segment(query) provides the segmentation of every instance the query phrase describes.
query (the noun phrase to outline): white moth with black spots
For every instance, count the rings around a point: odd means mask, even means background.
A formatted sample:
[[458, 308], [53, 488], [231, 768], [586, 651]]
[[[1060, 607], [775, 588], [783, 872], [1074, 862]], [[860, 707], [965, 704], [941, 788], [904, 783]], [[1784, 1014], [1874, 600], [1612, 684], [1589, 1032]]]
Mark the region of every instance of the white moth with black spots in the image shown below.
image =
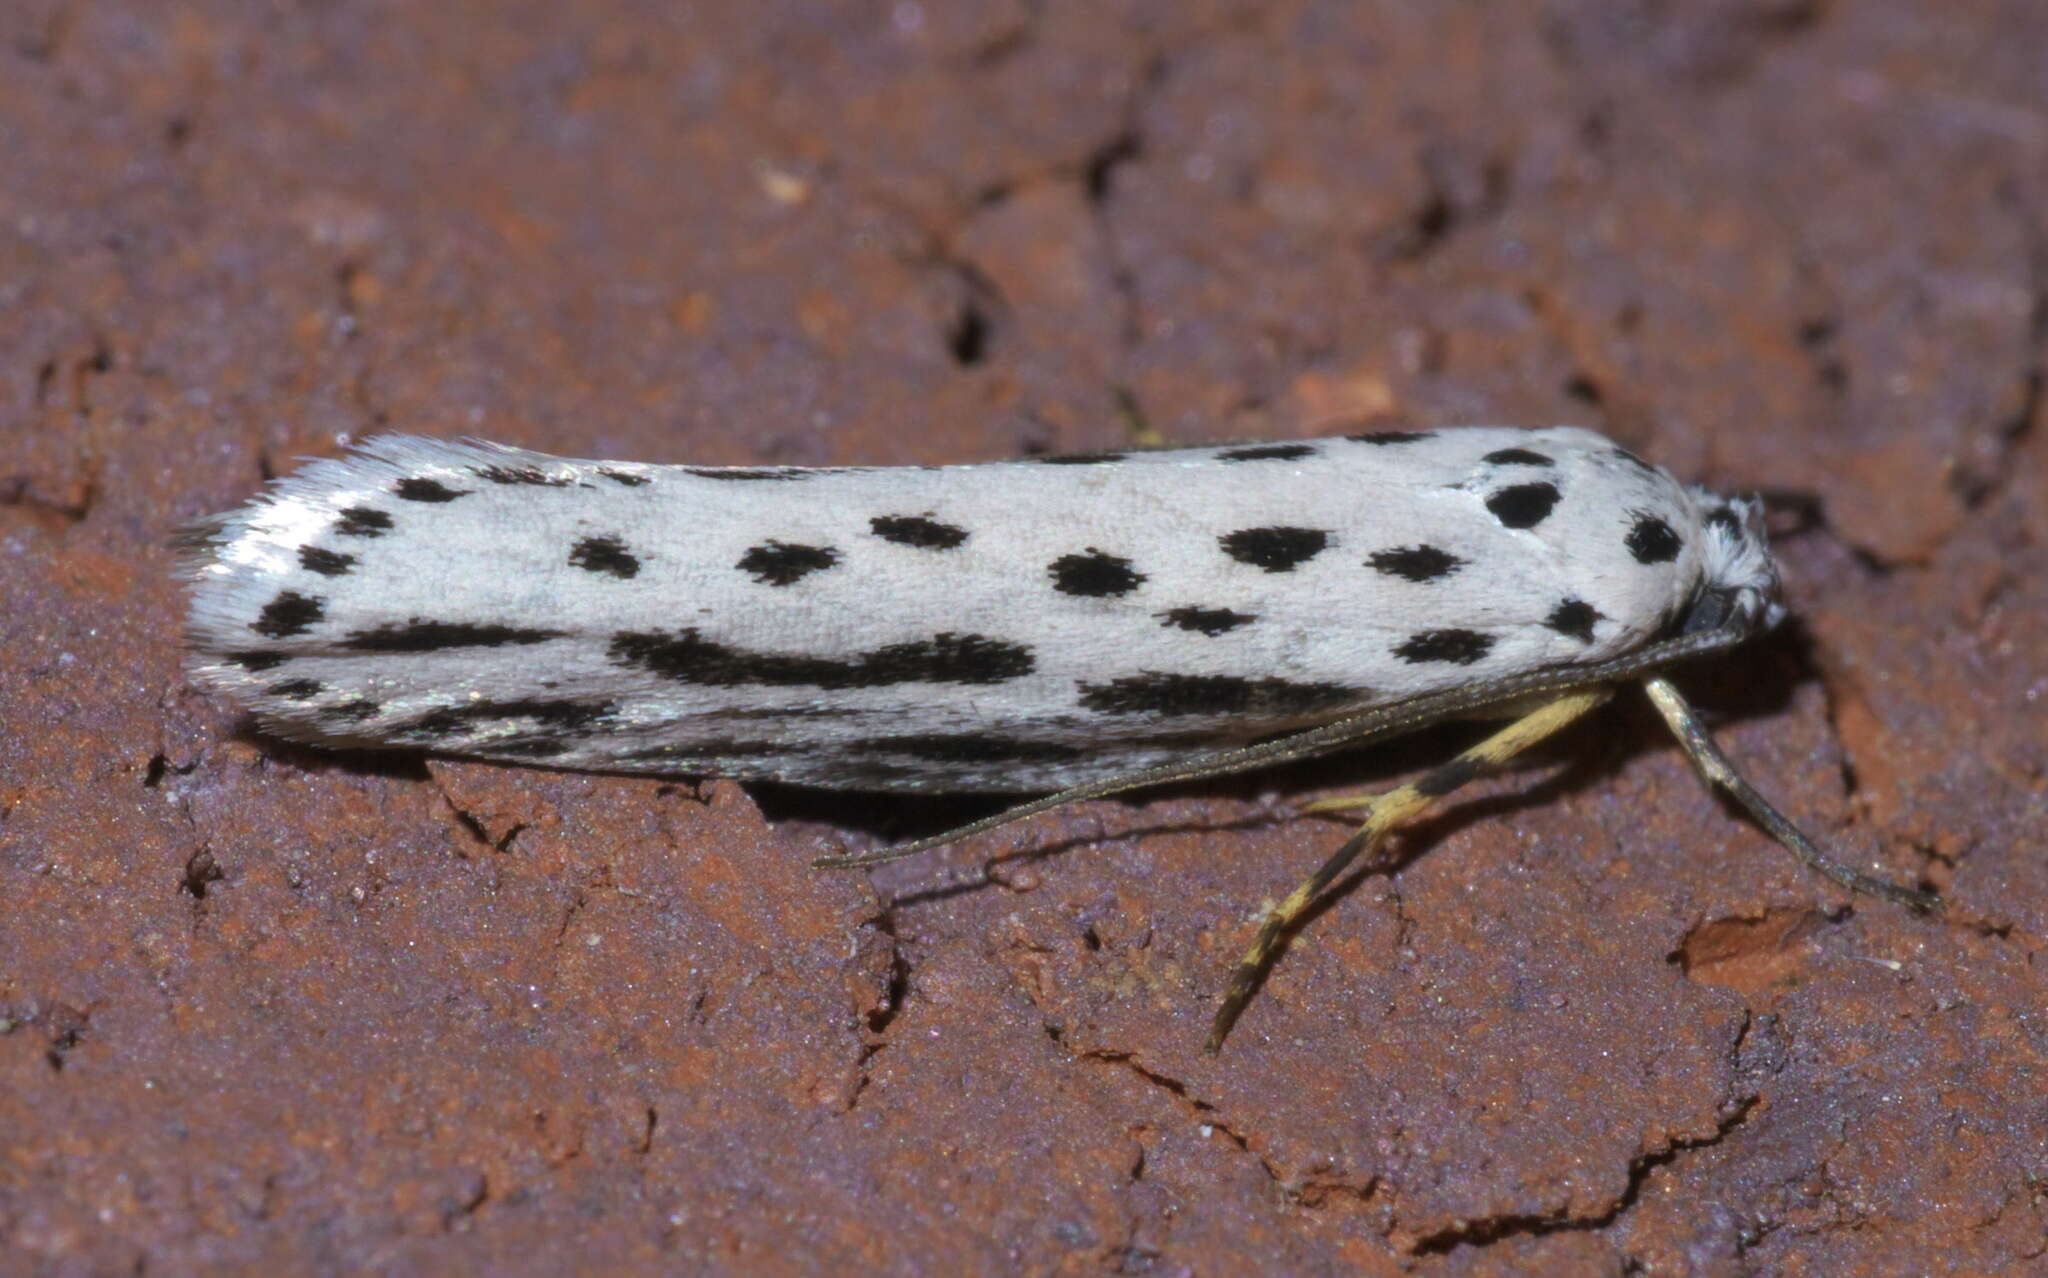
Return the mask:
[[406, 747], [571, 768], [713, 775], [865, 790], [1060, 792], [971, 827], [841, 864], [907, 854], [1069, 800], [1306, 757], [1451, 717], [1514, 717], [1516, 722], [1434, 772], [1385, 795], [1313, 806], [1371, 808], [1365, 829], [1268, 920], [1218, 1023], [1219, 1038], [1287, 922], [1396, 822], [1593, 708], [1617, 681], [1642, 680], [1699, 766], [1806, 860], [1846, 885], [1923, 905], [1926, 899], [1824, 860], [1725, 764], [1658, 667], [1742, 641], [1784, 614], [1757, 506], [1686, 486], [1592, 431], [1458, 428], [1247, 446], [1189, 448], [921, 468], [717, 468], [572, 460], [490, 444], [389, 436], [305, 468], [187, 535], [196, 677], [246, 703], [277, 736], [333, 747]]
[[210, 528], [192, 618], [201, 678], [246, 702], [275, 734], [342, 747], [402, 745], [572, 767], [714, 774], [831, 787], [933, 791], [1047, 791], [1174, 761], [1195, 747], [1240, 744], [1416, 696], [1534, 669], [1602, 661], [1646, 646], [1704, 602], [1762, 620], [1775, 605], [1775, 579], [1744, 507], [1689, 490], [1588, 432], [1461, 429], [1245, 448], [1199, 448], [928, 469], [715, 469], [572, 461], [482, 444], [385, 437], [340, 460], [316, 462]]

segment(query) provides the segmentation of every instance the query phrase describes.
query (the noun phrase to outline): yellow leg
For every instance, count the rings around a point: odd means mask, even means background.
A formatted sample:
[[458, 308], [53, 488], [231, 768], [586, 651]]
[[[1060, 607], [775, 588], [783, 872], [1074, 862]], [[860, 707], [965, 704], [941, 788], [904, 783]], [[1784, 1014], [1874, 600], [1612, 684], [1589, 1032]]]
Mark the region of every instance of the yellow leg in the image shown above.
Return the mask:
[[1347, 811], [1359, 808], [1369, 808], [1379, 802], [1382, 797], [1380, 793], [1337, 796], [1318, 800], [1299, 806], [1296, 811], [1304, 813]]
[[1305, 811], [1336, 811], [1365, 807], [1370, 809], [1362, 827], [1264, 919], [1254, 942], [1235, 968], [1204, 1048], [1212, 1053], [1218, 1050], [1276, 953], [1284, 936], [1325, 890], [1361, 857], [1374, 853], [1386, 834], [1413, 819], [1435, 802], [1557, 732], [1606, 701], [1612, 693], [1604, 687], [1567, 693], [1534, 709], [1491, 736], [1416, 780], [1381, 794], [1337, 797], [1306, 805]]

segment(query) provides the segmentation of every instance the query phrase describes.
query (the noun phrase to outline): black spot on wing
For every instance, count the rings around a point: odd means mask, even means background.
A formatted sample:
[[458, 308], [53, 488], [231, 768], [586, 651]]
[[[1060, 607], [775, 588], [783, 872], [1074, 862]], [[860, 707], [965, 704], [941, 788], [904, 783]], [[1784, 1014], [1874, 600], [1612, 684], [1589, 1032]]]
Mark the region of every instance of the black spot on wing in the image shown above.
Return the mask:
[[1532, 529], [1550, 515], [1560, 498], [1560, 492], [1553, 483], [1540, 482], [1508, 486], [1488, 497], [1485, 502], [1488, 509], [1503, 526], [1513, 529]]
[[1662, 476], [1662, 472], [1659, 468], [1626, 449], [1617, 446], [1613, 450], [1614, 455], [1626, 462], [1648, 473]]
[[323, 685], [320, 681], [308, 678], [300, 678], [282, 681], [264, 688], [264, 694], [290, 700], [304, 700], [317, 695], [323, 690]]
[[366, 699], [358, 699], [344, 703], [318, 707], [316, 713], [318, 718], [335, 723], [357, 723], [376, 716], [382, 709], [380, 703]]
[[1451, 574], [1468, 562], [1458, 556], [1431, 545], [1415, 545], [1376, 552], [1365, 562], [1378, 572], [1418, 583], [1436, 580]]
[[1485, 455], [1481, 460], [1496, 465], [1515, 465], [1550, 466], [1555, 464], [1553, 459], [1546, 455], [1522, 448], [1508, 448], [1495, 451]]
[[896, 544], [922, 549], [942, 550], [956, 548], [968, 539], [968, 531], [926, 516], [912, 515], [884, 515], [870, 519], [870, 530], [878, 537]]
[[370, 538], [379, 537], [393, 526], [392, 517], [386, 512], [373, 508], [359, 506], [342, 509], [331, 530], [338, 535]]
[[1646, 565], [1676, 560], [1682, 545], [1680, 538], [1663, 519], [1643, 512], [1636, 512], [1637, 517], [1626, 538], [1626, 545], [1635, 561]]
[[250, 625], [251, 630], [272, 639], [282, 639], [304, 633], [324, 618], [324, 599], [285, 589], [263, 607], [257, 620]]
[[1295, 460], [1316, 455], [1318, 451], [1314, 446], [1305, 444], [1280, 444], [1248, 447], [1225, 450], [1216, 455], [1218, 460], [1229, 462], [1242, 462], [1268, 460]]
[[1328, 532], [1303, 527], [1270, 526], [1242, 529], [1221, 536], [1218, 540], [1224, 552], [1237, 561], [1260, 568], [1269, 573], [1289, 572], [1327, 548], [1330, 539]]
[[572, 549], [568, 557], [569, 564], [587, 571], [606, 574], [622, 579], [631, 579], [640, 570], [640, 560], [630, 553], [620, 538], [611, 536], [593, 536], [580, 539]]
[[[617, 708], [615, 702], [568, 699], [525, 698], [502, 700], [480, 700], [435, 710], [402, 727], [408, 735], [430, 738], [442, 738], [463, 733], [480, 724], [516, 720], [530, 721], [557, 732], [580, 732], [614, 714]], [[480, 743], [496, 749], [496, 743]]]
[[339, 576], [347, 574], [356, 562], [356, 556], [337, 552], [314, 546], [301, 546], [297, 557], [301, 567], [312, 572], [328, 576]]
[[414, 618], [405, 623], [393, 623], [351, 633], [343, 637], [340, 647], [356, 651], [393, 652], [424, 652], [466, 647], [493, 647], [534, 644], [565, 636], [569, 632], [564, 631], [493, 624], [442, 622]]
[[287, 654], [256, 651], [244, 651], [224, 655], [223, 660], [252, 673], [258, 673], [275, 668], [288, 660]]
[[1060, 593], [1083, 597], [1112, 597], [1130, 593], [1147, 579], [1145, 575], [1136, 571], [1130, 560], [1090, 548], [1084, 553], [1064, 555], [1047, 566], [1055, 587]]
[[454, 489], [434, 479], [422, 477], [409, 477], [398, 480], [393, 486], [392, 491], [403, 500], [427, 503], [447, 503], [469, 494], [471, 490]]
[[1166, 625], [1200, 633], [1212, 637], [1222, 634], [1257, 620], [1257, 614], [1243, 613], [1226, 608], [1207, 608], [1188, 606], [1173, 609], [1157, 614]]
[[471, 474], [493, 484], [562, 487], [574, 485], [577, 481], [573, 474], [546, 471], [536, 466], [493, 466], [469, 467]]
[[648, 484], [651, 480], [648, 476], [611, 468], [600, 468], [597, 473], [607, 479], [626, 487], [636, 487]]
[[1394, 655], [1410, 663], [1442, 663], [1460, 665], [1470, 665], [1484, 658], [1495, 644], [1494, 636], [1458, 627], [1417, 632], [1393, 650]]
[[832, 548], [770, 541], [750, 548], [734, 566], [751, 574], [758, 582], [778, 587], [791, 585], [809, 574], [830, 568], [839, 561], [839, 552]]
[[709, 686], [812, 686], [829, 689], [867, 688], [909, 683], [994, 684], [1021, 677], [1035, 669], [1035, 658], [1029, 647], [976, 634], [941, 633], [931, 638], [895, 644], [843, 657], [771, 653], [707, 641], [693, 627], [670, 634], [657, 632], [622, 632], [614, 636], [609, 647], [610, 660], [679, 682]]
[[1379, 432], [1347, 435], [1346, 439], [1352, 442], [1376, 445], [1391, 445], [1413, 443], [1431, 438], [1435, 432], [1427, 431], [1412, 431], [1390, 430]]
[[1593, 641], [1595, 623], [1605, 615], [1581, 599], [1569, 598], [1560, 602], [1544, 621], [1544, 625], [1552, 630], [1585, 643]]
[[730, 481], [802, 481], [820, 472], [812, 469], [796, 468], [689, 467], [685, 467], [686, 473], [703, 478]]
[[1147, 672], [1099, 683], [1081, 681], [1079, 703], [1087, 709], [1109, 714], [1146, 714], [1170, 716], [1288, 717], [1315, 713], [1358, 700], [1368, 695], [1366, 689], [1330, 683], [1306, 683], [1270, 678]]
[[1125, 459], [1126, 454], [1117, 452], [1094, 452], [1046, 456], [1035, 460], [1038, 464], [1053, 465], [1098, 465], [1119, 462]]

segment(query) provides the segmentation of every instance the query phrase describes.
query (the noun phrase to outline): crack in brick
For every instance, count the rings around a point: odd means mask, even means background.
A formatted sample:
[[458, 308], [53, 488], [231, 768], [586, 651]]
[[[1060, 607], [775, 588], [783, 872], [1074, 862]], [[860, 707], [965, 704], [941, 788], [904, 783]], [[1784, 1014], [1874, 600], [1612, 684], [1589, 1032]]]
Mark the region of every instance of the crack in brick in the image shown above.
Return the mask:
[[1716, 1145], [1736, 1130], [1757, 1107], [1754, 1095], [1743, 1100], [1718, 1122], [1714, 1131], [1698, 1138], [1676, 1138], [1663, 1148], [1631, 1158], [1627, 1182], [1610, 1207], [1592, 1216], [1576, 1217], [1561, 1213], [1507, 1213], [1459, 1222], [1420, 1237], [1410, 1250], [1417, 1255], [1444, 1255], [1463, 1246], [1486, 1246], [1514, 1237], [1538, 1237], [1556, 1233], [1598, 1231], [1613, 1225], [1637, 1202], [1650, 1174], [1687, 1152]]
[[1185, 1082], [1142, 1065], [1132, 1053], [1106, 1048], [1073, 1049], [1065, 1043], [1064, 1033], [1058, 1026], [1049, 1024], [1044, 1028], [1048, 1038], [1084, 1062], [1124, 1069], [1148, 1086], [1165, 1093], [1200, 1126], [1221, 1134], [1240, 1150], [1251, 1154], [1276, 1183], [1286, 1183], [1277, 1169], [1262, 1155], [1252, 1149], [1249, 1141], [1221, 1118], [1215, 1106], [1195, 1095]]
[[854, 1110], [872, 1080], [871, 1061], [890, 1045], [889, 1030], [904, 1009], [909, 989], [910, 966], [889, 910], [885, 909], [867, 923], [874, 933], [887, 939], [888, 979], [872, 1005], [856, 1013], [865, 1023], [864, 1039], [855, 1068], [855, 1079], [842, 1108], [849, 1114]]
[[464, 830], [479, 844], [499, 853], [505, 853], [519, 834], [529, 827], [529, 822], [516, 821], [509, 825], [504, 834], [496, 838], [492, 837], [484, 821], [459, 803], [446, 787], [436, 780], [436, 792]]
[[1079, 174], [1107, 261], [1110, 286], [1119, 303], [1121, 314], [1119, 326], [1120, 361], [1129, 359], [1141, 344], [1144, 330], [1142, 304], [1135, 275], [1122, 253], [1110, 209], [1114, 196], [1117, 169], [1142, 159], [1149, 148], [1142, 124], [1146, 100], [1157, 92], [1169, 72], [1169, 59], [1157, 51], [1145, 58], [1130, 93], [1121, 108], [1122, 122], [1111, 135], [1091, 151]]

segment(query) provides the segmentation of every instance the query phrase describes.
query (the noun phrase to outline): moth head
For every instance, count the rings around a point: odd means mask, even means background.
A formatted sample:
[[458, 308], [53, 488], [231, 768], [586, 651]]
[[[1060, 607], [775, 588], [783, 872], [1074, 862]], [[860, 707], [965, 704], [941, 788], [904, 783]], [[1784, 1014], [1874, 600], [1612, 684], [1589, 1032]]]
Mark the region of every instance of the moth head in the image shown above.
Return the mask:
[[1764, 528], [1762, 500], [1754, 498], [1724, 499], [1702, 490], [1694, 490], [1702, 511], [1702, 578], [1681, 625], [1686, 634], [1733, 627], [1751, 633], [1774, 629], [1786, 616], [1779, 577]]

